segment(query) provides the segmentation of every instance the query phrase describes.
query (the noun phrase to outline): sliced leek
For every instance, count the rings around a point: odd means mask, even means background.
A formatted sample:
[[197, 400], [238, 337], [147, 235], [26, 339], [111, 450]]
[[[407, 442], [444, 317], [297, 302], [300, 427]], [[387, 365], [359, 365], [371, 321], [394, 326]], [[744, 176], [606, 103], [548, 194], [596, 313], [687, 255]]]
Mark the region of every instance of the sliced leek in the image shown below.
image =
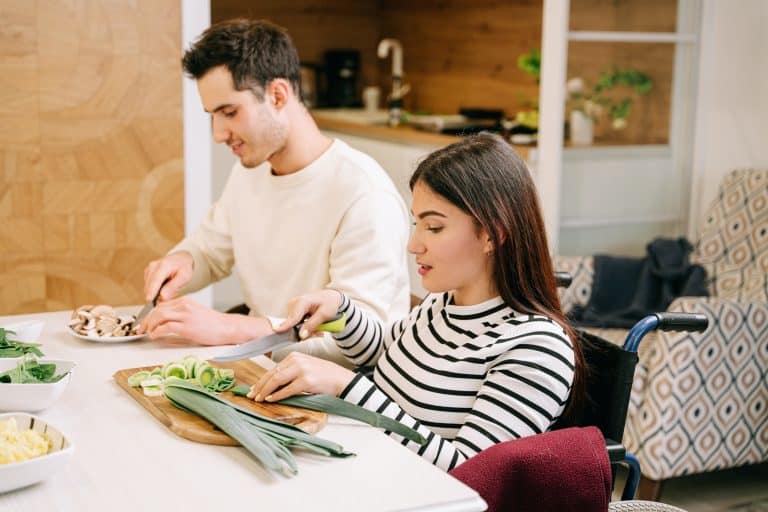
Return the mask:
[[146, 379], [150, 376], [150, 371], [140, 371], [131, 375], [127, 380], [128, 384], [132, 387], [136, 387], [140, 386], [141, 382]]
[[[178, 361], [172, 361], [161, 367], [157, 367], [149, 371], [143, 370], [135, 373], [128, 378], [128, 384], [133, 387], [141, 386], [146, 396], [157, 396], [162, 395], [162, 390], [166, 380], [172, 378], [182, 379], [197, 383], [209, 390], [219, 392], [225, 391], [231, 388], [235, 382], [234, 370], [214, 368], [207, 361], [201, 360], [194, 356], [189, 355]], [[148, 379], [153, 379], [149, 385], [142, 385]]]

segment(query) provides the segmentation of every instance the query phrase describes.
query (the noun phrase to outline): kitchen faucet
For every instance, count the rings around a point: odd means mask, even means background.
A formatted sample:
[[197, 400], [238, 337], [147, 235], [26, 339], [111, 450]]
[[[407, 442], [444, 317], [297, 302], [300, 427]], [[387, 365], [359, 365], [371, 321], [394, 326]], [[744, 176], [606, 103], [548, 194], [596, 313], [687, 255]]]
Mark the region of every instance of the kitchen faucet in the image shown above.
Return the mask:
[[378, 57], [383, 59], [386, 58], [391, 50], [392, 56], [392, 90], [388, 98], [389, 114], [388, 124], [391, 126], [396, 126], [400, 124], [400, 120], [402, 107], [402, 98], [409, 90], [411, 86], [402, 84], [403, 66], [403, 52], [401, 43], [398, 40], [390, 38], [385, 38], [380, 41], [377, 51]]

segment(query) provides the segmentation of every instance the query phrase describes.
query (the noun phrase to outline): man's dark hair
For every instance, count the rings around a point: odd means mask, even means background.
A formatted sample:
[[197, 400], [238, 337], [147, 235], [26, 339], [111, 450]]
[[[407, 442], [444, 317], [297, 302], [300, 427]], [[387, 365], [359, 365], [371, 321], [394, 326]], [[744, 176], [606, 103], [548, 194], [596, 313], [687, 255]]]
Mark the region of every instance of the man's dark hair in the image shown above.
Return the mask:
[[259, 101], [263, 101], [263, 93], [267, 85], [273, 80], [279, 78], [288, 80], [296, 94], [300, 99], [300, 66], [297, 51], [287, 31], [283, 28], [265, 20], [234, 19], [220, 22], [210, 26], [183, 56], [182, 65], [185, 72], [194, 79], [199, 79], [212, 69], [222, 65], [226, 66], [233, 78], [235, 91], [250, 89]]

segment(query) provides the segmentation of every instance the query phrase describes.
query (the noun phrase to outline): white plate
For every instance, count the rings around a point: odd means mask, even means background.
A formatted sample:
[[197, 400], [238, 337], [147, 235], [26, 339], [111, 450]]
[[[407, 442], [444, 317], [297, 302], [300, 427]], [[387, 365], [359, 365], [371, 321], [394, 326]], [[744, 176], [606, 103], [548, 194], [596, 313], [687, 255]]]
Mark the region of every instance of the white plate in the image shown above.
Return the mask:
[[145, 337], [145, 334], [141, 334], [126, 336], [91, 336], [80, 334], [69, 327], [67, 327], [68, 332], [73, 336], [77, 338], [89, 341], [104, 343], [112, 343], [129, 342], [139, 340]]
[[63, 393], [71, 379], [71, 370], [75, 367], [75, 363], [70, 361], [47, 359], [38, 359], [38, 363], [56, 363], [56, 375], [67, 373], [62, 379], [53, 383], [28, 383], [22, 384], [0, 383], [0, 411], [19, 411], [32, 412], [44, 410], [54, 404]]
[[6, 420], [13, 417], [16, 421], [18, 428], [22, 430], [31, 429], [45, 434], [50, 438], [52, 445], [50, 452], [46, 455], [20, 462], [0, 465], [0, 493], [6, 492], [28, 486], [41, 481], [65, 467], [68, 463], [74, 451], [74, 446], [59, 430], [38, 417], [23, 413], [0, 414], [0, 420]]

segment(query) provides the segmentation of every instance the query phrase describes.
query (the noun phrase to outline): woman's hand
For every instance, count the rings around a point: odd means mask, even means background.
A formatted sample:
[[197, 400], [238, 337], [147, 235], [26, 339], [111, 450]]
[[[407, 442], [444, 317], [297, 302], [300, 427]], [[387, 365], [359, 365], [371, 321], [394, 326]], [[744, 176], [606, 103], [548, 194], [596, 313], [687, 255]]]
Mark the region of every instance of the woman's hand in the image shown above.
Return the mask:
[[255, 401], [275, 402], [287, 397], [302, 393], [317, 393], [338, 396], [355, 376], [354, 372], [329, 361], [297, 352], [292, 352], [283, 360], [269, 371], [253, 386], [247, 396]]
[[300, 339], [305, 339], [311, 335], [315, 334], [315, 329], [321, 324], [335, 317], [343, 299], [341, 292], [333, 289], [326, 289], [291, 298], [287, 306], [288, 314], [285, 320], [274, 331], [279, 332], [285, 332], [302, 321], [305, 317], [309, 316], [302, 326], [299, 335]]

